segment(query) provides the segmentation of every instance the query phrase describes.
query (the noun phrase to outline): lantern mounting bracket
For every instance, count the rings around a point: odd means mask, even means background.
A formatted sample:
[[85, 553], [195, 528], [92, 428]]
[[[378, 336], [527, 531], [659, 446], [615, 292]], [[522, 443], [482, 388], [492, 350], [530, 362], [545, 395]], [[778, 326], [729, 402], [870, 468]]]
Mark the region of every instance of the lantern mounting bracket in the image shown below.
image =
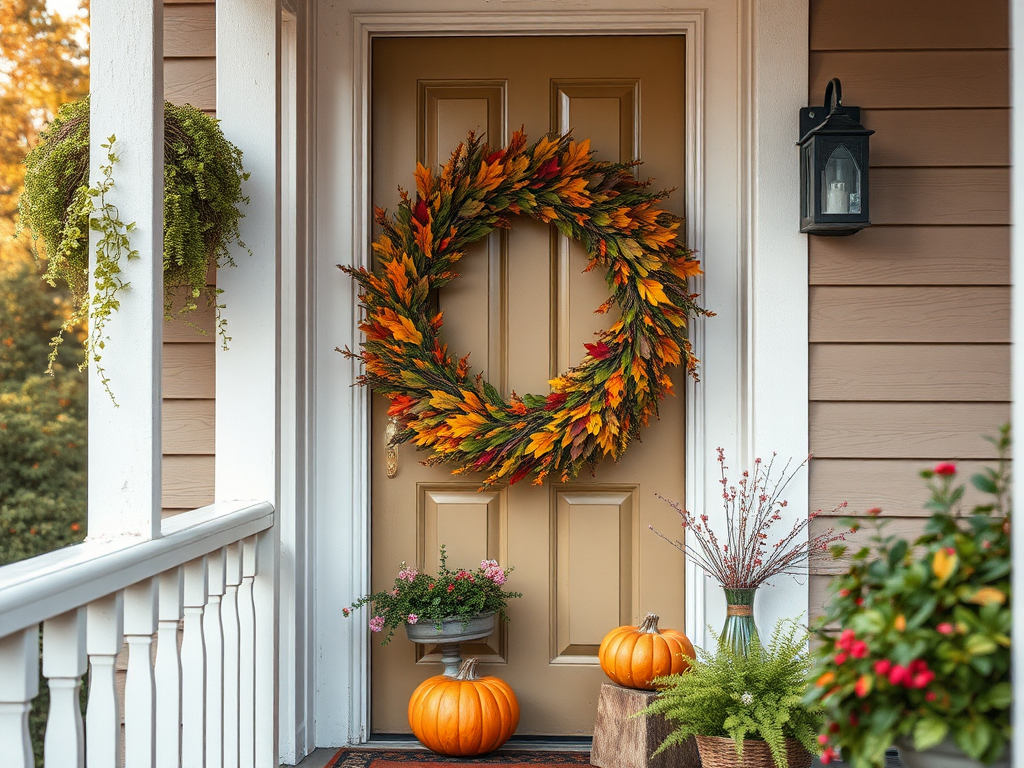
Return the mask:
[[823, 123], [830, 114], [846, 115], [859, 124], [860, 120], [860, 107], [844, 107], [842, 103], [842, 90], [841, 81], [837, 78], [832, 78], [828, 83], [825, 90], [824, 103], [822, 107], [812, 106], [800, 109], [800, 127], [799, 134], [801, 142], [809, 132]]

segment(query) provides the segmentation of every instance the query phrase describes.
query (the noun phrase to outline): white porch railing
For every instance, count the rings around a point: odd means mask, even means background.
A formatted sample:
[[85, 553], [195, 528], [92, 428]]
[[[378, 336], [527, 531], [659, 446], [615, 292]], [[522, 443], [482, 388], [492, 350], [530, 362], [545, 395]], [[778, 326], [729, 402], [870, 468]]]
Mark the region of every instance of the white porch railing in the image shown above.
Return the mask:
[[[128, 646], [128, 667], [124, 698], [124, 764], [129, 768], [269, 768], [277, 765], [276, 745], [262, 735], [276, 733], [276, 638], [274, 508], [268, 503], [220, 503], [165, 520], [160, 538], [145, 540], [128, 536], [84, 543], [0, 568], [0, 767], [31, 768], [33, 761], [29, 732], [29, 710], [39, 687], [40, 628], [42, 624], [42, 672], [49, 687], [50, 701], [44, 745], [46, 768], [119, 768], [122, 764], [122, 715], [115, 680], [115, 661], [125, 641]], [[79, 699], [80, 684], [88, 670], [88, 698], [84, 728]]]

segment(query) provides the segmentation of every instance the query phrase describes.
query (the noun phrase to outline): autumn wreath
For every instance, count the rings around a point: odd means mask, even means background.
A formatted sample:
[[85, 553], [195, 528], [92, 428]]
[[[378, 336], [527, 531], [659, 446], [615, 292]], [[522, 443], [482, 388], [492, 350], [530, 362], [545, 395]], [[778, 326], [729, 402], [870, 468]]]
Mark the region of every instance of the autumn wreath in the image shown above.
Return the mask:
[[[659, 400], [673, 391], [667, 368], [682, 363], [695, 377], [696, 365], [686, 333], [688, 315], [711, 314], [696, 304], [696, 294], [688, 293], [687, 278], [701, 273], [691, 251], [683, 244], [680, 218], [656, 207], [668, 193], [653, 192], [633, 175], [633, 165], [598, 162], [591, 157], [588, 141], [574, 142], [570, 135], [550, 135], [528, 147], [524, 133], [516, 132], [507, 148], [493, 150], [472, 134], [436, 176], [421, 164], [417, 166], [415, 202], [404, 191], [394, 217], [377, 208], [376, 221], [384, 230], [373, 245], [378, 265], [372, 270], [342, 267], [360, 283], [365, 340], [359, 353], [347, 352], [366, 364], [359, 382], [391, 399], [388, 413], [401, 423], [393, 442], [411, 441], [434, 452], [426, 464], [456, 463], [455, 473], [486, 471], [485, 486], [504, 481], [514, 483], [533, 473], [537, 485], [551, 472], [565, 481], [609, 453], [616, 460], [657, 411]], [[604, 267], [612, 296], [596, 310], [604, 314], [616, 303], [622, 317], [599, 335], [578, 366], [550, 381], [551, 394], [504, 397], [480, 375], [471, 374], [467, 357], [452, 356], [440, 338], [442, 315], [432, 303], [431, 293], [456, 277], [454, 267], [466, 248], [518, 214], [527, 214], [582, 242], [592, 258], [587, 268]]]

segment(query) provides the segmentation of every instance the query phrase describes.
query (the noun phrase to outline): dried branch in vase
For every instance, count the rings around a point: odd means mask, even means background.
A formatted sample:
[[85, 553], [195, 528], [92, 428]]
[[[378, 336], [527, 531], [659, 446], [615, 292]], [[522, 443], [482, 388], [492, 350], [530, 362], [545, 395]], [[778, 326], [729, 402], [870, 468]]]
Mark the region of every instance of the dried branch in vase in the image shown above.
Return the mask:
[[[827, 555], [832, 544], [844, 540], [845, 532], [838, 534], [832, 526], [816, 536], [809, 536], [807, 531], [810, 521], [822, 515], [821, 509], [797, 520], [789, 531], [772, 543], [778, 533], [772, 529], [781, 521], [788, 503], [782, 496], [789, 483], [810, 460], [810, 455], [790, 472], [791, 459], [787, 461], [777, 480], [772, 477], [776, 455], [766, 462], [759, 458], [755, 459], [753, 472], [744, 470], [740, 479], [734, 486], [729, 483], [723, 448], [717, 448], [726, 521], [723, 542], [712, 528], [707, 513], [697, 515], [674, 502], [661, 496], [680, 516], [686, 542], [671, 539], [650, 525], [651, 530], [689, 557], [727, 589], [757, 588], [779, 574], [802, 575], [804, 565], [811, 559]], [[845, 500], [830, 512], [834, 514], [848, 506]]]

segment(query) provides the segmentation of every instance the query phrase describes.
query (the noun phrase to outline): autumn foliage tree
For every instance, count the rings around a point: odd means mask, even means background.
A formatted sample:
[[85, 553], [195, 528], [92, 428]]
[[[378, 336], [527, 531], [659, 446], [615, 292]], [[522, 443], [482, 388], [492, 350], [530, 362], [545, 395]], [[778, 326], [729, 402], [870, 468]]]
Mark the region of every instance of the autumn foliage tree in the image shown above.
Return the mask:
[[57, 360], [58, 377], [44, 376], [49, 342], [70, 309], [66, 294], [43, 283], [25, 236], [14, 240], [16, 210], [24, 176], [23, 158], [62, 103], [78, 99], [89, 91], [85, 20], [75, 15], [66, 19], [48, 10], [44, 0], [0, 0], [0, 565], [45, 552], [81, 539], [86, 531], [86, 378], [75, 370], [74, 362], [82, 353], [70, 348]]
[[64, 18], [47, 10], [45, 0], [4, 0], [0, 5], [0, 216], [10, 220], [16, 210], [24, 175], [23, 159], [47, 121], [52, 119], [61, 104], [78, 99], [88, 93], [88, 67], [83, 22], [80, 17]]

